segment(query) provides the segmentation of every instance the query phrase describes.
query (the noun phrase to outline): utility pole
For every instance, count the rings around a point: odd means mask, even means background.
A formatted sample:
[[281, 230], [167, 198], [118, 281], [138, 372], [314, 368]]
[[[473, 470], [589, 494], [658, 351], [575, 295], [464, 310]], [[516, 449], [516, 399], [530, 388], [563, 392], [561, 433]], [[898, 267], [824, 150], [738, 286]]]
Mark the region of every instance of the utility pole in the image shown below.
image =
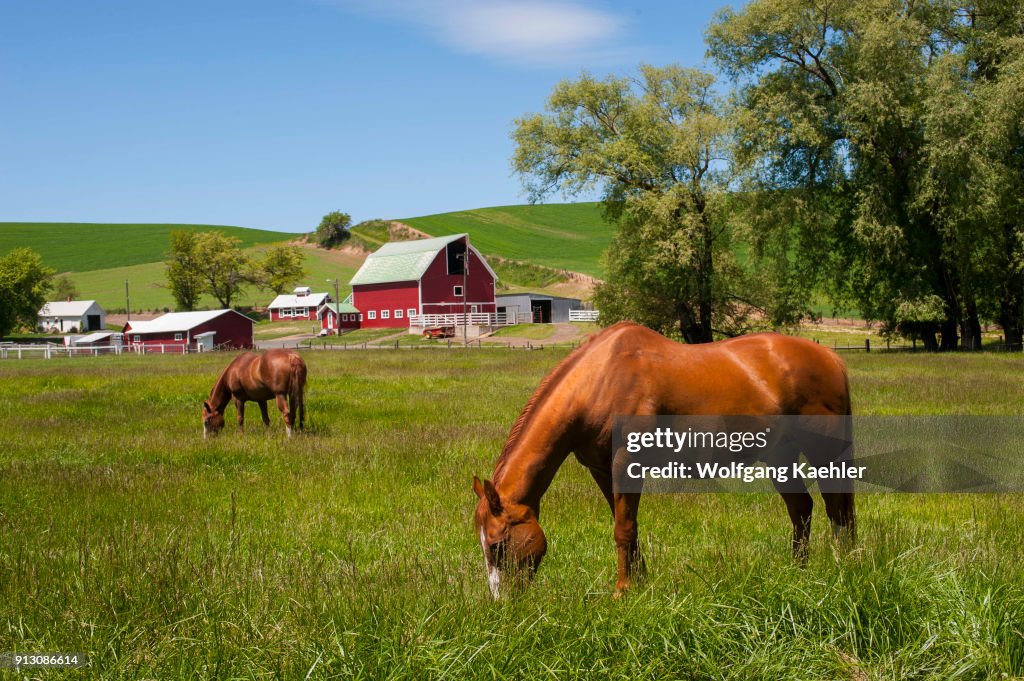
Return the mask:
[[[336, 335], [340, 335], [340, 299], [338, 278], [336, 276], [333, 280], [335, 292], [335, 329]], [[331, 282], [332, 280], [329, 279], [326, 281]]]
[[129, 285], [129, 281], [126, 279], [124, 283], [125, 284], [125, 288], [126, 308], [127, 320], [130, 321], [130, 306]]
[[467, 309], [468, 291], [467, 287], [468, 281], [469, 259], [469, 238], [467, 234], [464, 253], [462, 254], [463, 264], [463, 285], [462, 289], [463, 297], [463, 327], [464, 345], [468, 346], [468, 318]]

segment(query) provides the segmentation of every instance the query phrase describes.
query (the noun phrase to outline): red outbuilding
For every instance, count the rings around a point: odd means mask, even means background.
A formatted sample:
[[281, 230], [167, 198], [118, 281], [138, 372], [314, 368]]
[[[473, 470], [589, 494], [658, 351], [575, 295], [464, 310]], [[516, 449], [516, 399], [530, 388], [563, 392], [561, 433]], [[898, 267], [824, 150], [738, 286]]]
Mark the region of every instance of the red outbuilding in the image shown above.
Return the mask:
[[360, 328], [360, 315], [358, 310], [347, 301], [339, 304], [327, 303], [321, 307], [319, 313], [322, 329], [334, 333], [336, 329], [343, 332]]
[[464, 309], [469, 314], [495, 314], [495, 286], [497, 277], [480, 253], [468, 243], [467, 233], [420, 240], [387, 243], [368, 257], [351, 281], [353, 306], [360, 312], [362, 328], [386, 327], [397, 328], [410, 326], [410, 316], [427, 315], [461, 315]]
[[127, 322], [123, 329], [124, 343], [129, 346], [144, 345], [148, 347], [159, 346], [160, 350], [171, 352], [179, 351], [175, 346], [180, 346], [181, 352], [212, 349], [216, 347], [253, 348], [253, 320], [233, 309], [169, 313], [152, 320]]

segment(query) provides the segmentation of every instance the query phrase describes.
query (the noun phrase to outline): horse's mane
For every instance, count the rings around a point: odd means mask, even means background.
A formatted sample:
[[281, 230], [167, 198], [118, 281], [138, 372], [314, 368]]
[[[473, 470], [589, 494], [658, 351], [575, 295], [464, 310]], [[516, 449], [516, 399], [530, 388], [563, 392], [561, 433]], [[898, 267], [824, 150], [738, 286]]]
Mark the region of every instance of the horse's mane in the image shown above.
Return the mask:
[[502, 451], [496, 463], [493, 477], [498, 477], [522, 432], [533, 415], [537, 406], [549, 393], [550, 389], [556, 385], [594, 344], [598, 340], [603, 338], [613, 329], [620, 327], [621, 323], [588, 336], [575, 350], [562, 360], [544, 377], [527, 402], [512, 427]]
[[235, 363], [235, 360], [232, 360], [220, 373], [214, 384], [214, 385], [211, 389], [208, 399], [212, 400], [219, 387], [220, 387], [227, 373]]
[[[211, 390], [207, 399], [212, 402], [222, 385], [228, 372], [232, 369], [242, 356], [248, 353], [241, 353], [234, 358], [220, 373]], [[215, 409], [220, 405], [214, 404]]]

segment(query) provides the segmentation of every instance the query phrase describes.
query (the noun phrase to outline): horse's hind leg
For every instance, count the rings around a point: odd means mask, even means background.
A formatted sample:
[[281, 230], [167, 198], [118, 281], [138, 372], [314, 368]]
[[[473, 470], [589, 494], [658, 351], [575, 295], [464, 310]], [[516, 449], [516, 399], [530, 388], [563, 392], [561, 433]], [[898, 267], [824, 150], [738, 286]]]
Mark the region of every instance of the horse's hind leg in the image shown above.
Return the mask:
[[292, 433], [293, 419], [293, 415], [290, 410], [286, 398], [282, 395], [276, 395], [276, 401], [277, 405], [282, 414], [286, 427], [286, 434], [290, 437]]
[[832, 524], [833, 536], [839, 541], [841, 546], [848, 548], [852, 547], [856, 540], [854, 493], [850, 492], [823, 492], [822, 497], [824, 501], [827, 514]]
[[258, 402], [259, 406], [261, 412], [262, 420], [265, 426], [270, 426], [270, 417], [269, 419], [267, 400], [262, 400]]
[[794, 557], [802, 566], [807, 564], [809, 550], [809, 541], [813, 503], [812, 497], [807, 491], [802, 492], [782, 492], [781, 495], [786, 504], [788, 513], [793, 526], [792, 548]]

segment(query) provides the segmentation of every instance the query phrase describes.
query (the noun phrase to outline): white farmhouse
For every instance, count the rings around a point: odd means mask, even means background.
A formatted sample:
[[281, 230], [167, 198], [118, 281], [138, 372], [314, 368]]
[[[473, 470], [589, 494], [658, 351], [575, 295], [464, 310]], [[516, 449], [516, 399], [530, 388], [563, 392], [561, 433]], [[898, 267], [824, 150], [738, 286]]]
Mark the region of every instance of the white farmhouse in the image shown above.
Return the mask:
[[328, 293], [313, 293], [310, 287], [301, 286], [294, 289], [293, 294], [286, 294], [278, 295], [267, 307], [271, 321], [280, 321], [300, 319], [305, 320], [317, 320], [319, 311], [324, 304], [334, 301]]
[[42, 332], [59, 333], [97, 331], [105, 330], [106, 312], [93, 300], [77, 301], [48, 302], [38, 311], [37, 328]]

